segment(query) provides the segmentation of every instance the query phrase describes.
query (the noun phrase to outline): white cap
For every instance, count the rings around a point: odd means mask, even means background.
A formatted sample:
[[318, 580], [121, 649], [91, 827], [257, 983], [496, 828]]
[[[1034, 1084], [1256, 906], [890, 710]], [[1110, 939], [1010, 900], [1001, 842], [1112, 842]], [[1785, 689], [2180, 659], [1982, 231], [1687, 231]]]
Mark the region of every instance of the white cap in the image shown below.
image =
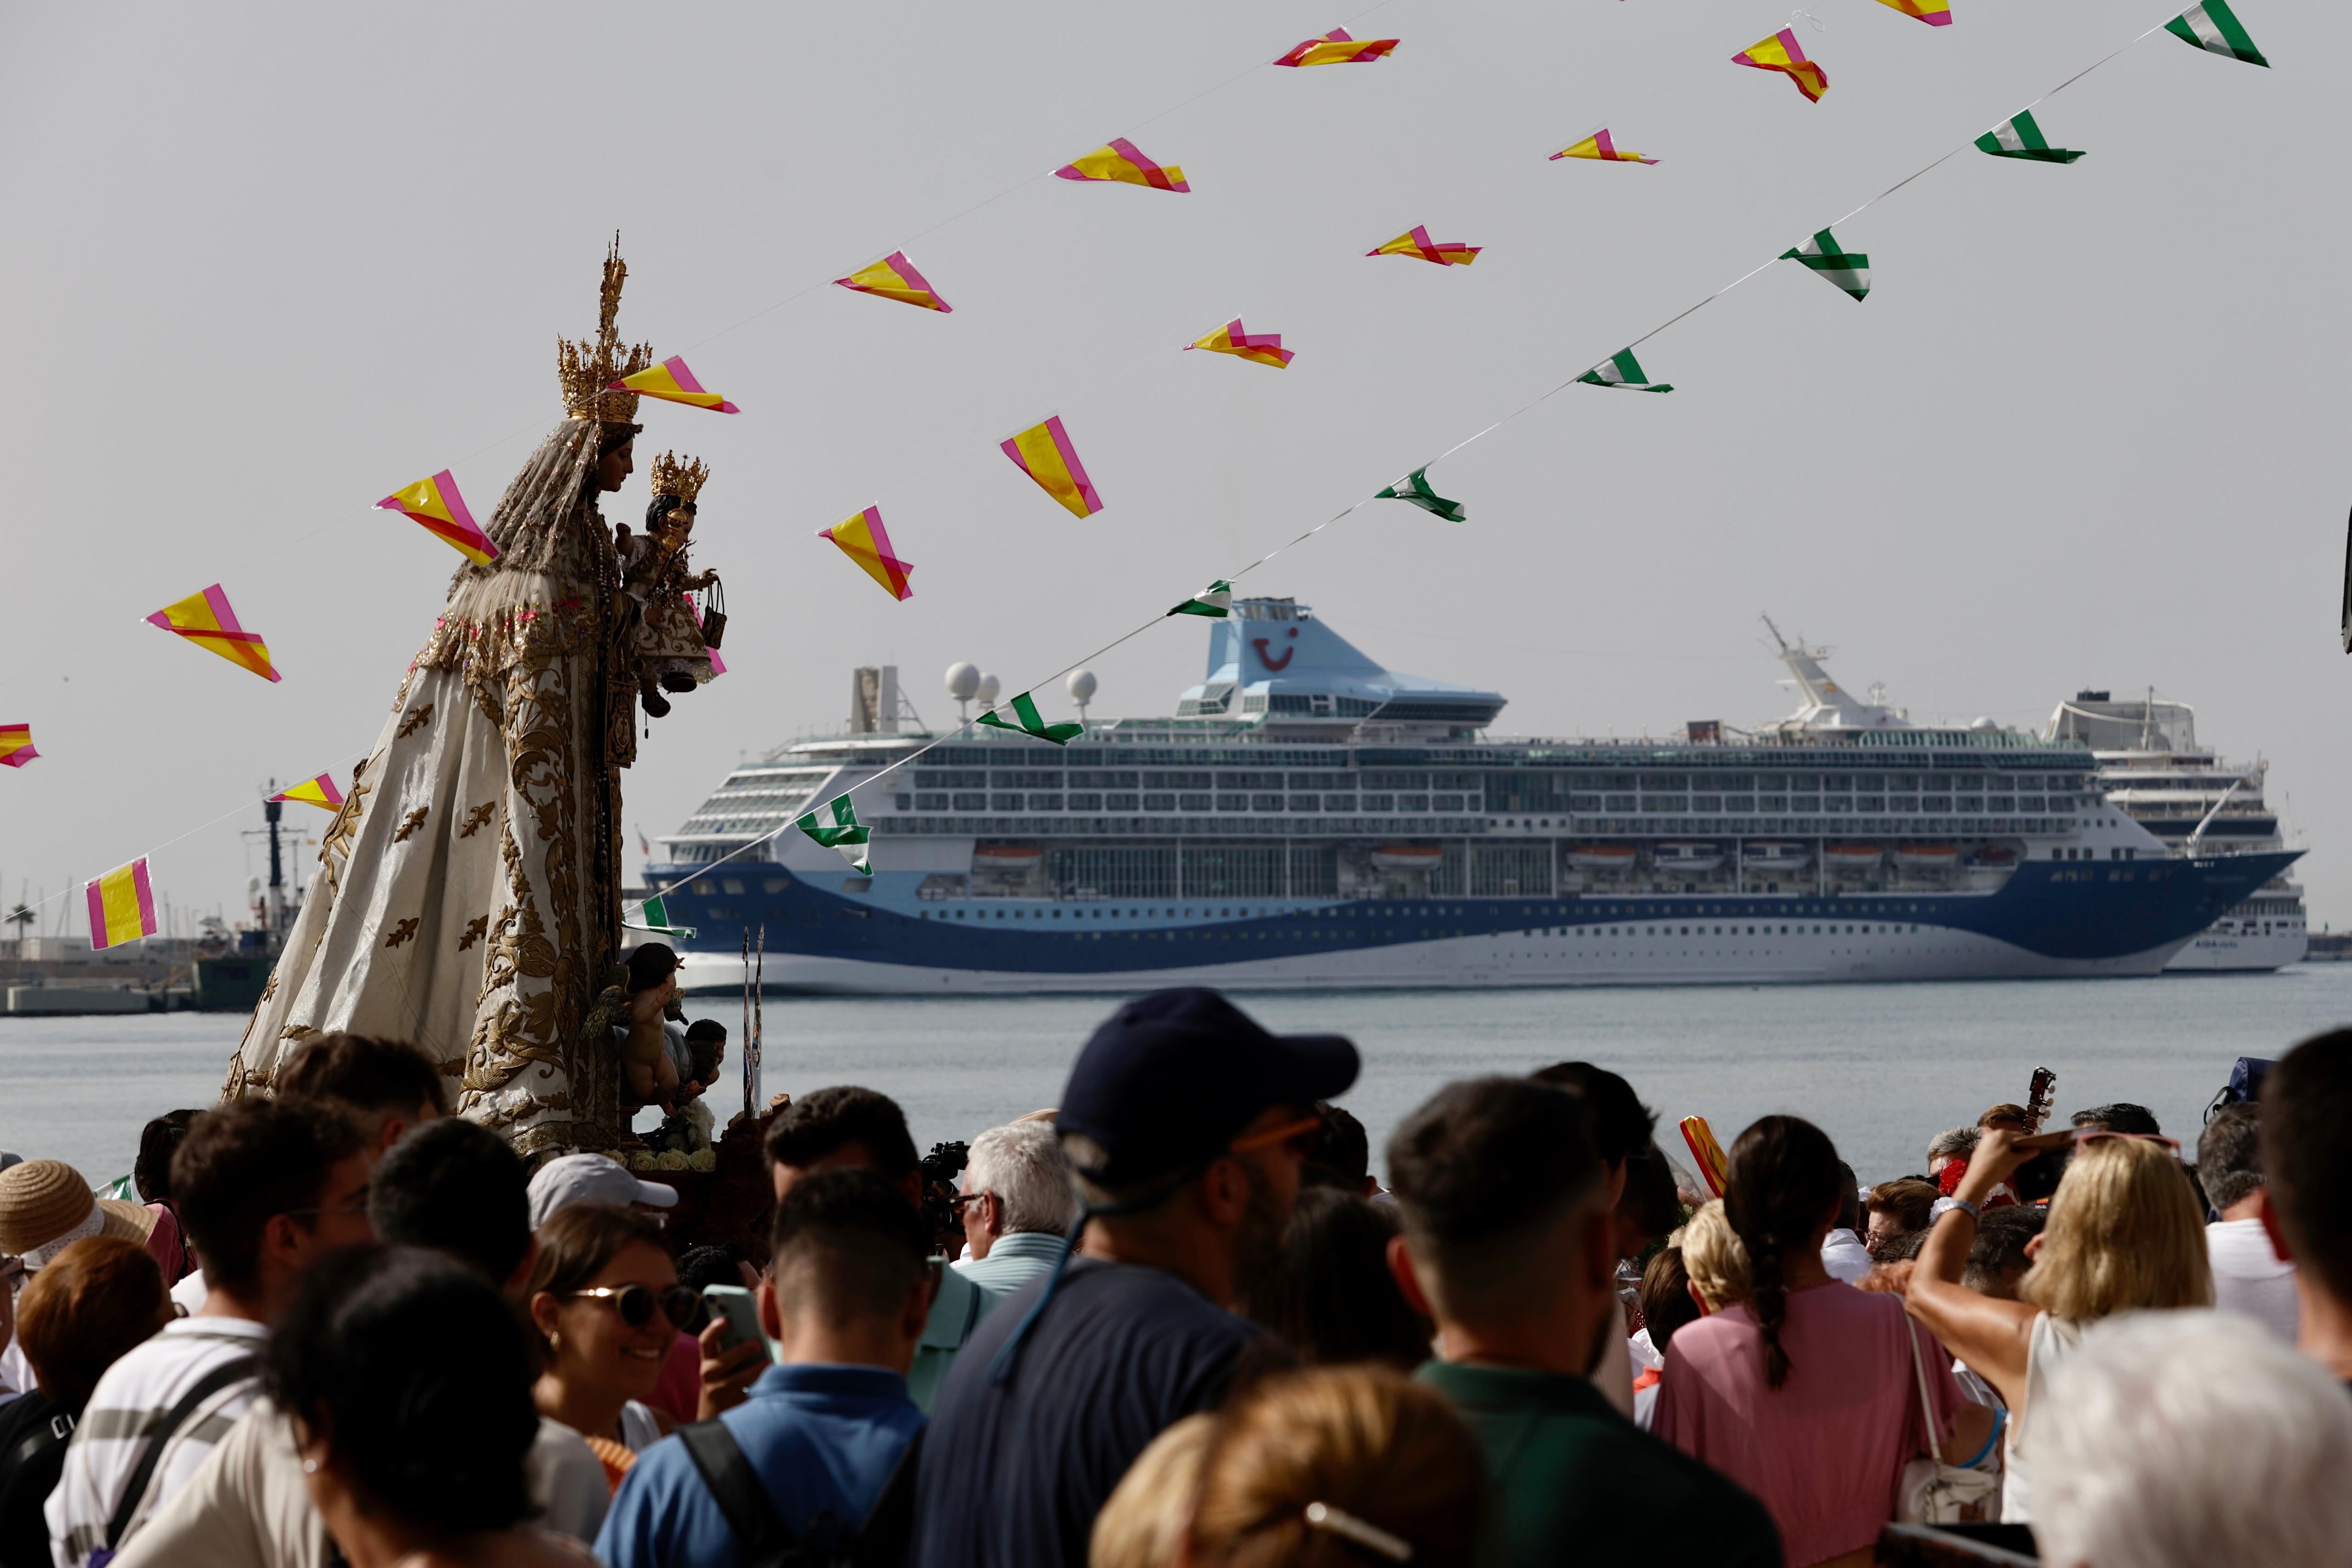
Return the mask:
[[551, 1160], [530, 1179], [528, 1191], [531, 1228], [536, 1231], [558, 1212], [575, 1205], [594, 1205], [622, 1208], [639, 1203], [666, 1209], [678, 1202], [677, 1191], [669, 1185], [640, 1180], [610, 1157], [596, 1153], [572, 1153]]

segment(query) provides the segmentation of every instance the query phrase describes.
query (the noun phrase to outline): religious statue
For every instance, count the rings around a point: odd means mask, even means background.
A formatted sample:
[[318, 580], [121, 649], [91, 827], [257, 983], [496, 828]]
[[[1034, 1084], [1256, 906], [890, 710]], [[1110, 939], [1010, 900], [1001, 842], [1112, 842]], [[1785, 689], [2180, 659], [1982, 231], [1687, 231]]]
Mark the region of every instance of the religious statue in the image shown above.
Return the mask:
[[687, 594], [708, 584], [686, 572], [685, 542], [706, 468], [666, 458], [649, 544], [618, 546], [596, 503], [633, 472], [637, 396], [610, 384], [653, 363], [649, 345], [622, 345], [614, 324], [626, 269], [615, 244], [604, 263], [598, 335], [592, 342], [558, 342], [558, 365], [566, 414], [510, 482], [487, 529], [499, 557], [458, 570], [433, 630], [401, 681], [389, 719], [322, 840], [319, 867], [231, 1065], [224, 1098], [271, 1089], [281, 1060], [309, 1037], [342, 1030], [414, 1042], [453, 1080], [457, 1112], [501, 1132], [522, 1155], [611, 1148], [626, 1134], [619, 1055], [610, 1029], [587, 1027], [599, 994], [616, 982], [621, 938], [622, 770], [635, 760], [640, 696], [651, 715], [668, 711], [667, 697], [709, 679], [709, 664]]

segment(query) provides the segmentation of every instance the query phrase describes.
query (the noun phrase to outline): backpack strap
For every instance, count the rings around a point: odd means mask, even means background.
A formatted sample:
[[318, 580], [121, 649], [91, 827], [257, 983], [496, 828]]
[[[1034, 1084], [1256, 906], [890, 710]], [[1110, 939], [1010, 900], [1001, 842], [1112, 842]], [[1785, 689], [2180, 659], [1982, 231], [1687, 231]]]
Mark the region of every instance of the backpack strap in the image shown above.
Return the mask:
[[675, 1431], [743, 1551], [746, 1568], [793, 1568], [806, 1560], [803, 1552], [736, 1439], [719, 1419], [679, 1426]]
[[139, 1508], [171, 1439], [205, 1401], [232, 1384], [253, 1377], [259, 1368], [257, 1358], [242, 1355], [218, 1364], [196, 1382], [163, 1416], [147, 1436], [144, 1450], [126, 1482], [108, 1526], [103, 1544], [109, 1558], [119, 1546]]
[[916, 1480], [927, 1427], [919, 1429], [905, 1447], [863, 1521], [848, 1558], [854, 1568], [895, 1568], [906, 1560], [912, 1538], [916, 1504]]
[[77, 1414], [62, 1409], [58, 1409], [44, 1415], [29, 1433], [0, 1458], [0, 1478], [13, 1477], [21, 1468], [29, 1463], [45, 1448], [52, 1446], [62, 1447], [68, 1443], [77, 1424]]

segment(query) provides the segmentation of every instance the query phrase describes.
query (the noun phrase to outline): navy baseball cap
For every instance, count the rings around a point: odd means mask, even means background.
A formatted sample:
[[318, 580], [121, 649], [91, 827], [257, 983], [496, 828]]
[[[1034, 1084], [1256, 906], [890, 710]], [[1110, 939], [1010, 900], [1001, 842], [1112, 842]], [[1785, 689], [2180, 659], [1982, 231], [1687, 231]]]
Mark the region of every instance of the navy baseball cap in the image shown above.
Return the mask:
[[1328, 1100], [1344, 1092], [1357, 1079], [1360, 1061], [1352, 1042], [1338, 1035], [1273, 1035], [1213, 989], [1185, 988], [1153, 993], [1127, 1002], [1094, 1032], [1074, 1066], [1055, 1121], [1059, 1130], [1086, 1137], [1106, 1152], [1107, 1166], [1082, 1173], [1103, 1184], [1117, 1186], [1171, 1173], [1213, 1157], [1268, 1108]]

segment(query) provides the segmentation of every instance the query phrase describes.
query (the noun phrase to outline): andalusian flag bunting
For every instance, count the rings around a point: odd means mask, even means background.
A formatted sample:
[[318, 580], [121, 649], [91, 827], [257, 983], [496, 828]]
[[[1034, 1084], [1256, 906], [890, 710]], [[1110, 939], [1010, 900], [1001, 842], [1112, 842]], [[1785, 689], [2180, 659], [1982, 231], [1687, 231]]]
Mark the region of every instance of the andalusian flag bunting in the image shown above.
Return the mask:
[[297, 802], [310, 804], [332, 811], [342, 806], [344, 797], [329, 773], [321, 773], [310, 780], [268, 797], [270, 802]]
[[1659, 161], [1635, 153], [1617, 149], [1608, 130], [1604, 128], [1594, 134], [1551, 155], [1549, 161], [1570, 158], [1655, 164]]
[[[860, 875], [870, 875], [870, 864], [866, 847], [869, 841], [869, 829], [857, 823], [851, 800], [846, 795], [832, 800], [828, 805], [797, 818], [796, 826], [820, 845], [838, 850]], [[820, 813], [830, 814], [830, 825], [821, 825]]]
[[838, 286], [944, 313], [951, 313], [952, 307], [940, 298], [901, 250], [894, 253], [845, 278], [833, 280]]
[[1864, 253], [1844, 253], [1830, 230], [1824, 229], [1799, 247], [1781, 253], [1780, 259], [1795, 259], [1858, 301], [1870, 292], [1868, 257]]
[[378, 509], [396, 510], [410, 518], [478, 564], [488, 564], [501, 553], [474, 521], [447, 469], [398, 490], [376, 503]]
[[243, 629], [220, 584], [215, 584], [147, 616], [148, 623], [176, 633], [197, 645], [275, 683], [282, 679], [272, 665], [263, 638]]
[[104, 949], [156, 934], [159, 929], [147, 858], [142, 857], [85, 885], [92, 949]]
[[1671, 384], [1652, 384], [1629, 348], [1619, 353], [1577, 379], [1580, 383], [1612, 388], [1655, 393], [1669, 393], [1674, 389]]
[[1471, 265], [1483, 247], [1471, 246], [1462, 242], [1433, 242], [1425, 226], [1417, 226], [1409, 231], [1365, 254], [1368, 258], [1387, 255], [1405, 256], [1441, 265]]
[[1810, 101], [1817, 101], [1826, 93], [1828, 83], [1824, 70], [1806, 58], [1792, 29], [1786, 28], [1731, 58], [1734, 63], [1787, 75]]
[[2165, 25], [2165, 30], [2197, 47], [2243, 62], [2267, 68], [2268, 60], [2260, 53], [2225, 0], [2204, 0]]
[[642, 395], [727, 414], [740, 413], [737, 405], [700, 385], [681, 357], [672, 357], [658, 364], [607, 384], [608, 389], [633, 391]]
[[0, 765], [21, 767], [39, 756], [32, 742], [29, 724], [0, 725]]
[[645, 900], [638, 912], [638, 919], [634, 921], [623, 919], [625, 928], [692, 940], [699, 933], [698, 928], [679, 927], [671, 922], [664, 896], [656, 895]]
[[1342, 26], [1318, 37], [1306, 40], [1272, 63], [1276, 66], [1300, 68], [1341, 63], [1367, 63], [1389, 56], [1401, 40], [1394, 38], [1358, 41]]
[[1882, 4], [1931, 26], [1940, 26], [1950, 25], [1951, 19], [1948, 0], [1881, 0]]
[[1439, 496], [1428, 484], [1425, 467], [1415, 470], [1396, 483], [1376, 493], [1374, 499], [1398, 499], [1448, 521], [1466, 521], [1466, 514], [1462, 504]]
[[1009, 705], [1016, 721], [1009, 722], [994, 709], [982, 713], [975, 722], [979, 724], [1006, 730], [1014, 730], [1061, 746], [1084, 733], [1084, 725], [1074, 722], [1047, 724], [1043, 721], [1031, 694], [1025, 692], [1013, 697]]
[[[1187, 615], [1213, 618], [1228, 618], [1231, 613], [1232, 584], [1225, 579], [1213, 582], [1199, 595], [1183, 602], [1168, 611], [1167, 616]], [[5, 731], [0, 731], [0, 736], [5, 736]]]
[[1159, 165], [1126, 138], [1118, 138], [1055, 171], [1056, 177], [1074, 181], [1126, 183], [1182, 195], [1191, 192], [1180, 165]]
[[1229, 354], [1275, 368], [1286, 368], [1295, 357], [1295, 352], [1282, 348], [1280, 333], [1249, 334], [1244, 330], [1241, 319], [1235, 318], [1225, 325], [1185, 346], [1186, 351], [1200, 350]]
[[1975, 140], [1975, 146], [1990, 155], [2057, 163], [2070, 163], [2086, 154], [2081, 151], [2050, 148], [2030, 111], [2023, 111]]
[[878, 507], [875, 506], [818, 534], [835, 543], [878, 584], [901, 602], [911, 597], [912, 590], [908, 579], [913, 565], [896, 557]]
[[1085, 518], [1104, 510], [1104, 503], [1091, 483], [1057, 413], [1039, 424], [1008, 437], [999, 445], [1007, 457], [1045, 491], [1076, 517]]

